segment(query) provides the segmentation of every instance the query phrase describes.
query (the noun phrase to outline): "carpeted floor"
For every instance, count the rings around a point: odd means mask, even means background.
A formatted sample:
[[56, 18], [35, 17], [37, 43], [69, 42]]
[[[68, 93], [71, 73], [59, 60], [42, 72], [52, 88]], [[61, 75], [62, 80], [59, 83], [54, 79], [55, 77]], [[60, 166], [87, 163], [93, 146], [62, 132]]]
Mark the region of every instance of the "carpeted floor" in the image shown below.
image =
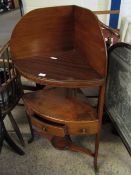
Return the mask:
[[[0, 175], [94, 175], [93, 166], [93, 159], [86, 155], [79, 153], [72, 152], [66, 151], [60, 151], [53, 148], [49, 141], [44, 138], [40, 137], [36, 134], [35, 141], [31, 144], [27, 144], [27, 141], [30, 136], [29, 130], [26, 119], [25, 115], [25, 111], [24, 107], [18, 106], [13, 112], [17, 122], [19, 125], [24, 137], [26, 143], [26, 147], [24, 148], [25, 154], [24, 156], [20, 156], [12, 152], [5, 142], [0, 157]], [[101, 140], [99, 153], [98, 166], [99, 164], [100, 175], [131, 175], [131, 159], [126, 149], [118, 136], [113, 135], [111, 131], [110, 124], [106, 124], [102, 126], [102, 131]], [[72, 139], [77, 143], [88, 147], [93, 149], [94, 137], [87, 137], [79, 138], [81, 137], [76, 137]], [[12, 130], [10, 125], [8, 119], [6, 119], [6, 125], [10, 131]], [[13, 138], [19, 143], [15, 134], [10, 132], [12, 138]]]
[[2, 47], [10, 38], [11, 33], [14, 27], [21, 17], [20, 14], [20, 10], [18, 9], [19, 10], [15, 10], [11, 12], [8, 12], [4, 14], [0, 15], [0, 47]]

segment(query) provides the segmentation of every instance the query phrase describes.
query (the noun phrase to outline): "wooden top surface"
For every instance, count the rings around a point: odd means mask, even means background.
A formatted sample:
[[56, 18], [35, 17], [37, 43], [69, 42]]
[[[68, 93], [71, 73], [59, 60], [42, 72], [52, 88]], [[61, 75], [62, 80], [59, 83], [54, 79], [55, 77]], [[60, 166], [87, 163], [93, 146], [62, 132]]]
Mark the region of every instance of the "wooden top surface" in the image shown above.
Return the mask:
[[28, 106], [29, 105], [32, 110], [37, 114], [46, 119], [49, 120], [60, 123], [77, 122], [82, 122], [84, 123], [86, 121], [90, 122], [98, 120], [97, 117], [96, 110], [88, 103], [87, 98], [82, 95], [84, 94], [80, 94], [78, 93], [75, 97], [69, 98], [67, 98], [66, 93], [66, 89], [62, 88], [53, 88], [55, 89], [51, 89], [41, 90], [34, 93], [28, 93], [23, 96], [24, 103]]
[[[54, 7], [39, 9], [32, 11], [23, 17], [20, 21], [16, 26], [12, 34], [11, 41], [11, 51], [15, 65], [18, 71], [24, 76], [29, 79], [41, 84], [59, 87], [59, 86], [73, 88], [77, 87], [98, 86], [102, 84], [105, 80], [106, 70], [106, 55], [105, 46], [103, 38], [97, 17], [89, 10], [75, 6], [63, 6], [61, 7]], [[44, 78], [39, 76], [40, 73], [45, 74]]]
[[[48, 85], [58, 87], [56, 86], [67, 87], [81, 87], [94, 85], [99, 85], [103, 83], [104, 79], [94, 70], [90, 67], [88, 65], [86, 61], [83, 57], [79, 55], [79, 53], [73, 50], [73, 51], [64, 52], [62, 53], [58, 53], [51, 55], [37, 56], [26, 58], [22, 58], [18, 60], [15, 60], [16, 66], [21, 74], [27, 78], [33, 80], [38, 83], [42, 84], [46, 84]], [[42, 76], [40, 76], [40, 73], [45, 74]]]

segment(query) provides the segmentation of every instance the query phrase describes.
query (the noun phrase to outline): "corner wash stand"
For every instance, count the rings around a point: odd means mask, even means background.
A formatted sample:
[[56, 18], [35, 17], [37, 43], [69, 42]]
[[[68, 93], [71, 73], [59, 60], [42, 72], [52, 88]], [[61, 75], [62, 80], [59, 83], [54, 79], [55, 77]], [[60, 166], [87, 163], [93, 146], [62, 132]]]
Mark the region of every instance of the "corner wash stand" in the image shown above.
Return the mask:
[[[11, 50], [15, 67], [21, 75], [41, 85], [46, 85], [45, 89], [25, 94], [23, 98], [26, 107], [32, 133], [32, 141], [33, 139], [33, 130], [35, 130], [42, 135], [48, 138], [51, 142], [53, 146], [59, 149], [66, 149], [86, 153], [94, 158], [94, 166], [97, 173], [97, 161], [99, 144], [99, 140], [103, 111], [107, 65], [107, 58], [105, 45], [97, 17], [90, 10], [75, 6], [61, 6], [57, 7], [43, 8], [34, 10], [25, 15], [16, 26], [12, 34], [11, 41]], [[95, 150], [93, 152], [88, 149], [78, 146], [71, 141], [71, 136], [76, 136], [79, 135], [81, 136], [86, 135], [95, 135]], [[81, 93], [80, 94], [78, 88], [90, 88], [95, 87], [99, 89], [99, 93], [98, 104], [96, 108], [92, 107], [87, 98]]]

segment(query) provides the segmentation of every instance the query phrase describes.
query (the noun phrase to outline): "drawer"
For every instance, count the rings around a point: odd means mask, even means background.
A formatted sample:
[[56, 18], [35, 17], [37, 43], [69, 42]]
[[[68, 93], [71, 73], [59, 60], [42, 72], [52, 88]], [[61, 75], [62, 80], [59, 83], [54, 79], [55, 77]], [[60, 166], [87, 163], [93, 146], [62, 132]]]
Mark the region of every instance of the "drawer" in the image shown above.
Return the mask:
[[98, 126], [98, 121], [93, 121], [89, 122], [86, 123], [85, 121], [85, 123], [83, 122], [70, 123], [66, 126], [68, 126], [68, 133], [71, 135], [87, 135], [96, 134], [98, 132], [98, 128], [99, 124]]
[[42, 121], [37, 118], [31, 117], [31, 121], [33, 126], [34, 126], [34, 129], [39, 130], [37, 131], [45, 133], [55, 136], [61, 136], [61, 137], [65, 136], [65, 132], [64, 125], [62, 126], [63, 125], [58, 123], [58, 127], [56, 123], [48, 121], [49, 120], [45, 120], [42, 118], [43, 121]]

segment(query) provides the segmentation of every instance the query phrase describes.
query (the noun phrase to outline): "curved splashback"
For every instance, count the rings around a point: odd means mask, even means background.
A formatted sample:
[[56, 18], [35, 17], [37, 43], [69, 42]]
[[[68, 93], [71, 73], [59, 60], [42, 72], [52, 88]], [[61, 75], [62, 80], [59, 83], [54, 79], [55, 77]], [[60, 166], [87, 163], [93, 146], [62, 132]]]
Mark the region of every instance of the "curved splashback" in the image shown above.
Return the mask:
[[79, 51], [80, 55], [86, 59], [88, 65], [95, 69], [98, 73], [102, 76], [106, 74], [106, 52], [104, 40], [102, 34], [97, 17], [95, 16], [93, 12], [87, 9], [76, 6], [62, 6], [60, 7], [54, 7], [37, 9], [30, 12], [22, 18], [20, 22], [16, 26], [12, 34], [11, 41], [11, 50], [13, 55], [15, 59], [19, 59], [29, 57], [47, 55], [54, 56], [54, 54], [71, 50], [75, 50]]

